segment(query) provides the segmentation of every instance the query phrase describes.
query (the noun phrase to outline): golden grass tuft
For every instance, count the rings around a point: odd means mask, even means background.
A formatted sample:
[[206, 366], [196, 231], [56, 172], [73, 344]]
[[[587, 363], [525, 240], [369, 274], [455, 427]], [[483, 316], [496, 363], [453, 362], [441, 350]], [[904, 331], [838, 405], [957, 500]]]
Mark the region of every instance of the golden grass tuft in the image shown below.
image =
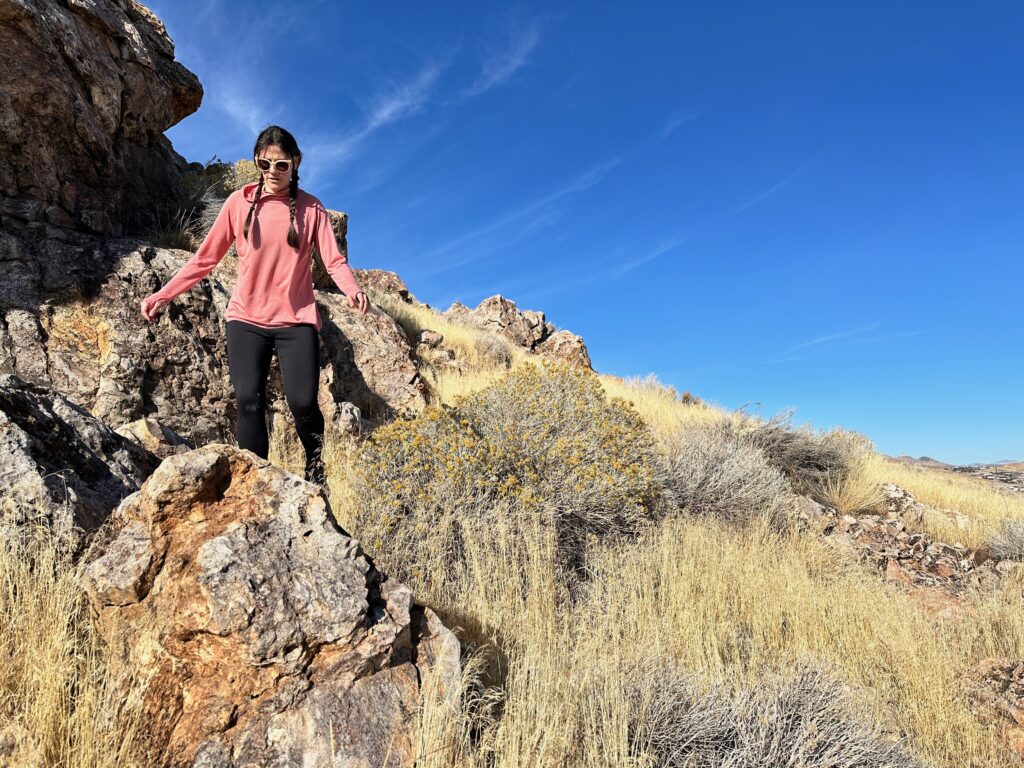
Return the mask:
[[101, 768], [134, 765], [130, 747], [137, 727], [137, 715], [124, 704], [127, 692], [118, 689], [107, 671], [106, 652], [90, 622], [83, 593], [67, 552], [45, 527], [33, 527], [31, 523], [22, 527], [23, 539], [0, 544], [0, 740], [5, 734], [19, 742], [11, 765], [48, 765], [75, 768]]

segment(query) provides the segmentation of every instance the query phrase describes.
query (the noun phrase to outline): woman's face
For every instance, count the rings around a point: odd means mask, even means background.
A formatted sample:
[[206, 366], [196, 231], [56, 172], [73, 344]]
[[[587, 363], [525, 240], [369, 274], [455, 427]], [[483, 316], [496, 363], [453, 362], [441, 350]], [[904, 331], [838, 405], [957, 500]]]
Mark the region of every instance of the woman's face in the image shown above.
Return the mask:
[[[278, 145], [270, 145], [257, 155], [257, 160], [264, 159], [271, 161], [271, 166], [269, 170], [260, 169], [264, 182], [264, 187], [268, 192], [275, 193], [283, 192], [288, 190], [294, 167], [297, 168], [301, 158], [293, 158], [286, 153]], [[294, 160], [293, 164], [285, 170], [277, 170], [275, 160]]]

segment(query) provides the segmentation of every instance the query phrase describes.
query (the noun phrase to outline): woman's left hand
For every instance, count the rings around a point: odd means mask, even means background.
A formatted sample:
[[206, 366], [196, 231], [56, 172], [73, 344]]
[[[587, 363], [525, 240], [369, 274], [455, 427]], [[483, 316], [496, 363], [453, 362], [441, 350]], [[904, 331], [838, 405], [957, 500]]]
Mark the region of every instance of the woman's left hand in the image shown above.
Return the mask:
[[349, 307], [357, 307], [363, 316], [367, 313], [369, 303], [367, 295], [362, 290], [353, 295], [348, 295], [347, 298]]

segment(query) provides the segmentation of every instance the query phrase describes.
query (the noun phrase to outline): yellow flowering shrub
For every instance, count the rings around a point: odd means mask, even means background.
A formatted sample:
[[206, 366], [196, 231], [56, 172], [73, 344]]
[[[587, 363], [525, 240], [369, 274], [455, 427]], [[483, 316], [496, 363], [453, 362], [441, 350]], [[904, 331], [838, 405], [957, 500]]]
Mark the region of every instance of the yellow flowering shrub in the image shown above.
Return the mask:
[[499, 513], [535, 518], [554, 526], [562, 564], [573, 569], [580, 567], [588, 538], [632, 533], [657, 514], [661, 493], [653, 438], [635, 410], [621, 398], [607, 398], [594, 373], [544, 359], [519, 367], [481, 391], [457, 399], [453, 405], [431, 406], [413, 418], [400, 419], [376, 430], [363, 444], [353, 464], [351, 484], [362, 504], [354, 520], [360, 537], [373, 549], [398, 549], [404, 560], [391, 567], [429, 569], [450, 567], [462, 558], [462, 532], [467, 525], [485, 531]]

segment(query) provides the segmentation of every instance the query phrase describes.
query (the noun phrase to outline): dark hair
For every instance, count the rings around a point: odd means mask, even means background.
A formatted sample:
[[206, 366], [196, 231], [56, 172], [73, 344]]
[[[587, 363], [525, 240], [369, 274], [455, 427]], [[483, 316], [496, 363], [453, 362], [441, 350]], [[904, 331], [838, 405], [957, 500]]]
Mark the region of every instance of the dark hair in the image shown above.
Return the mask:
[[[301, 158], [301, 153], [293, 135], [285, 129], [275, 125], [271, 125], [263, 129], [258, 136], [253, 151], [253, 157], [258, 157], [261, 151], [272, 145], [278, 146], [295, 161]], [[299, 179], [297, 165], [293, 163], [289, 192], [290, 196], [290, 223], [287, 240], [288, 244], [295, 248], [299, 248], [299, 239], [294, 224]], [[246, 218], [243, 231], [244, 237], [248, 239], [250, 224], [256, 205], [263, 191], [264, 178], [261, 172], [260, 177], [253, 201]]]

